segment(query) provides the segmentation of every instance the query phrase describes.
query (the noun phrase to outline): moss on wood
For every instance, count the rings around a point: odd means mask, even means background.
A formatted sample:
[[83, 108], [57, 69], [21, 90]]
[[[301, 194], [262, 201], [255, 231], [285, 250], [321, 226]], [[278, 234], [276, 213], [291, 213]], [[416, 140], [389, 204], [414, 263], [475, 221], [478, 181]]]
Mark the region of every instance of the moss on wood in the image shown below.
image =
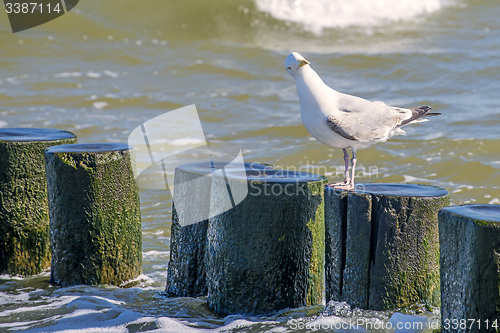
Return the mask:
[[[445, 325], [448, 318], [465, 319], [472, 318], [477, 321], [468, 331], [475, 332], [498, 332], [499, 328], [492, 325], [485, 326], [486, 323], [500, 322], [500, 205], [487, 205], [475, 204], [473, 205], [452, 206], [439, 210], [439, 227], [441, 247], [440, 259], [441, 269], [441, 289], [442, 293], [441, 306], [441, 313], [443, 332], [452, 332], [449, 326]], [[483, 325], [479, 331], [478, 322]]]
[[70, 133], [53, 129], [55, 133], [62, 133], [60, 139], [53, 138], [46, 140], [38, 138], [34, 141], [26, 141], [30, 138], [23, 138], [23, 141], [16, 141], [15, 137], [0, 137], [0, 274], [20, 275], [24, 276], [37, 274], [50, 267], [49, 226], [49, 219], [44, 158], [44, 149], [51, 146], [76, 142], [76, 137]]
[[[127, 147], [117, 150], [93, 152], [90, 148], [88, 152], [68, 152], [48, 151], [46, 157], [51, 224], [51, 238], [53, 250], [51, 281], [63, 285], [82, 284], [111, 284], [118, 285], [141, 274], [142, 250], [142, 239], [139, 194], [133, 171], [130, 151]], [[67, 146], [70, 151], [72, 146]]]
[[378, 310], [404, 308], [410, 308], [419, 303], [425, 303], [434, 306], [440, 306], [439, 243], [439, 235], [437, 221], [437, 216], [439, 209], [449, 204], [449, 197], [413, 197], [378, 195], [374, 195], [374, 213], [377, 225], [377, 243], [371, 268], [370, 293], [369, 307]]
[[[327, 247], [327, 272], [332, 268], [341, 268], [340, 273], [327, 275], [330, 279], [325, 282], [334, 291], [329, 293], [327, 300], [347, 300], [351, 305], [378, 310], [395, 309], [413, 309], [423, 306], [440, 306], [439, 239], [437, 216], [439, 209], [449, 204], [449, 198], [445, 190], [433, 186], [410, 184], [362, 184], [363, 192], [351, 192], [347, 195], [347, 203], [341, 204], [340, 194], [336, 196], [329, 195], [326, 205], [338, 211], [325, 213], [327, 235], [336, 235], [341, 240], [330, 239], [331, 247]], [[326, 193], [336, 193], [327, 188]]]
[[280, 170], [266, 171], [266, 176], [257, 177], [248, 179], [249, 194], [241, 203], [232, 209], [209, 220], [207, 236], [207, 265], [208, 305], [217, 312], [223, 314], [245, 313], [250, 314], [263, 314], [291, 307], [321, 304], [324, 291], [324, 203], [323, 188], [325, 181], [321, 178], [314, 178], [310, 175], [292, 176]]
[[307, 300], [307, 305], [316, 305], [322, 303], [324, 292], [324, 273], [325, 251], [325, 233], [324, 210], [324, 182], [320, 181], [307, 183], [308, 194], [316, 198], [320, 198], [321, 201], [319, 205], [314, 205], [306, 206], [307, 208], [315, 210], [307, 224], [312, 236], [312, 241], [311, 256], [309, 268], [309, 276]]

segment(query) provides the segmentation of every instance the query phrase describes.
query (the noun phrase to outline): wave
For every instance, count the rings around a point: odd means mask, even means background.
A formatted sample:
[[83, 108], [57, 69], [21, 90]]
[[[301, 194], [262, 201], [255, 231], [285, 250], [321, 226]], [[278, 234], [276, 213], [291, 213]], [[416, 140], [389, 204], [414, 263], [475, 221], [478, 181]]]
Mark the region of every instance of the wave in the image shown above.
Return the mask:
[[263, 36], [279, 36], [273, 40], [282, 39], [282, 34], [292, 33], [296, 36], [310, 36], [311, 33], [319, 35], [326, 29], [345, 29], [352, 27], [371, 27], [402, 20], [410, 20], [420, 15], [437, 11], [460, 0], [379, 0], [375, 1], [355, 0], [217, 0], [210, 1], [200, 0], [192, 0], [188, 3], [171, 0], [150, 0], [147, 7], [139, 2], [131, 0], [121, 0], [119, 7], [115, 2], [82, 2], [74, 12], [70, 13], [71, 19], [57, 19], [57, 31], [74, 31], [75, 26], [84, 27], [85, 34], [83, 40], [98, 38], [107, 40], [128, 40], [132, 38], [141, 39], [146, 32], [156, 40], [182, 41], [219, 38], [240, 41], [252, 41]]
[[450, 2], [446, 0], [381, 0], [377, 1], [355, 0], [316, 0], [312, 1], [296, 0], [255, 0], [259, 10], [269, 13], [273, 17], [277, 19], [301, 24], [308, 30], [317, 34], [321, 33], [324, 28], [344, 28], [352, 26], [358, 26], [367, 27], [380, 25], [395, 21], [411, 19], [419, 15], [437, 11]]

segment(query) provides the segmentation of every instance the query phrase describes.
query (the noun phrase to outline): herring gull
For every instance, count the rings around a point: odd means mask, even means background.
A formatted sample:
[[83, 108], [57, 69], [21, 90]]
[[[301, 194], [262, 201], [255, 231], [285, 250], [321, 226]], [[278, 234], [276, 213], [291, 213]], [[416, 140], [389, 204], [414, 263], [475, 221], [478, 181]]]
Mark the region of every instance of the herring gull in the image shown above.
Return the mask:
[[[341, 148], [344, 154], [345, 168], [345, 182], [329, 184], [328, 186], [345, 190], [353, 190], [356, 161], [355, 151], [369, 146], [375, 143], [382, 142], [395, 135], [402, 135], [406, 134], [400, 127], [409, 124], [426, 121], [421, 117], [440, 114], [438, 113], [429, 113], [431, 106], [422, 106], [411, 108], [392, 107], [381, 101], [370, 101], [357, 97], [338, 92], [326, 85], [319, 76], [310, 66], [310, 62], [298, 53], [293, 51], [285, 60], [285, 69], [295, 80], [300, 103], [301, 117], [304, 125], [310, 134], [321, 142], [332, 147]], [[349, 176], [349, 159], [348, 148], [352, 150], [352, 172]]]

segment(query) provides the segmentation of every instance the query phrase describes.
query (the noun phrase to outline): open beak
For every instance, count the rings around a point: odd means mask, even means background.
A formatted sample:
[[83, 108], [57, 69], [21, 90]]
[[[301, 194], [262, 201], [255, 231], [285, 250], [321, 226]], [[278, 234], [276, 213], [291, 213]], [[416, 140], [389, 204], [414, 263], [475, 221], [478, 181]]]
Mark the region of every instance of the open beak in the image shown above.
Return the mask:
[[302, 60], [300, 60], [300, 65], [298, 66], [299, 68], [304, 66], [308, 64], [310, 64], [310, 62], [304, 59]]

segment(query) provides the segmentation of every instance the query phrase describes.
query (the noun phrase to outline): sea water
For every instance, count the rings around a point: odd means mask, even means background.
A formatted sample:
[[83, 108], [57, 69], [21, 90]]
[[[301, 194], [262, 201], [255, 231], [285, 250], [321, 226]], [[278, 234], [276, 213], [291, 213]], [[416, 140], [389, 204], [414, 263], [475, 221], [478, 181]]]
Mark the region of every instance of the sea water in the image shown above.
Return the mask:
[[[65, 129], [77, 133], [80, 143], [101, 142], [126, 142], [131, 131], [145, 121], [186, 105], [196, 104], [206, 138], [213, 146], [224, 147], [229, 144], [241, 148], [245, 161], [268, 163], [292, 170], [308, 171], [326, 175], [330, 181], [340, 181], [343, 176], [342, 152], [325, 146], [311, 138], [301, 123], [298, 100], [293, 80], [283, 69], [284, 58], [293, 50], [303, 54], [328, 85], [339, 91], [404, 107], [429, 104], [442, 115], [422, 124], [407, 127], [407, 134], [358, 152], [357, 180], [364, 182], [407, 182], [437, 185], [449, 190], [452, 203], [500, 203], [500, 80], [500, 4], [495, 0], [384, 0], [378, 1], [348, 0], [301, 0], [133, 1], [128, 0], [82, 1], [72, 11], [49, 23], [15, 34], [11, 32], [5, 12], [0, 9], [0, 127], [49, 127]], [[171, 197], [167, 190], [141, 188], [143, 242], [143, 275], [120, 288], [111, 286], [78, 286], [62, 288], [49, 284], [49, 272], [27, 278], [0, 276], [0, 331], [43, 332], [265, 332], [348, 331], [401, 332], [432, 331], [439, 319], [439, 311], [419, 313], [378, 312], [353, 309], [343, 303], [287, 310], [268, 316], [218, 316], [208, 309], [204, 298], [168, 298], [163, 295], [169, 256]], [[188, 153], [177, 156], [176, 163], [197, 161], [199, 156]], [[181, 148], [193, 138], [183, 137], [173, 142]]]

